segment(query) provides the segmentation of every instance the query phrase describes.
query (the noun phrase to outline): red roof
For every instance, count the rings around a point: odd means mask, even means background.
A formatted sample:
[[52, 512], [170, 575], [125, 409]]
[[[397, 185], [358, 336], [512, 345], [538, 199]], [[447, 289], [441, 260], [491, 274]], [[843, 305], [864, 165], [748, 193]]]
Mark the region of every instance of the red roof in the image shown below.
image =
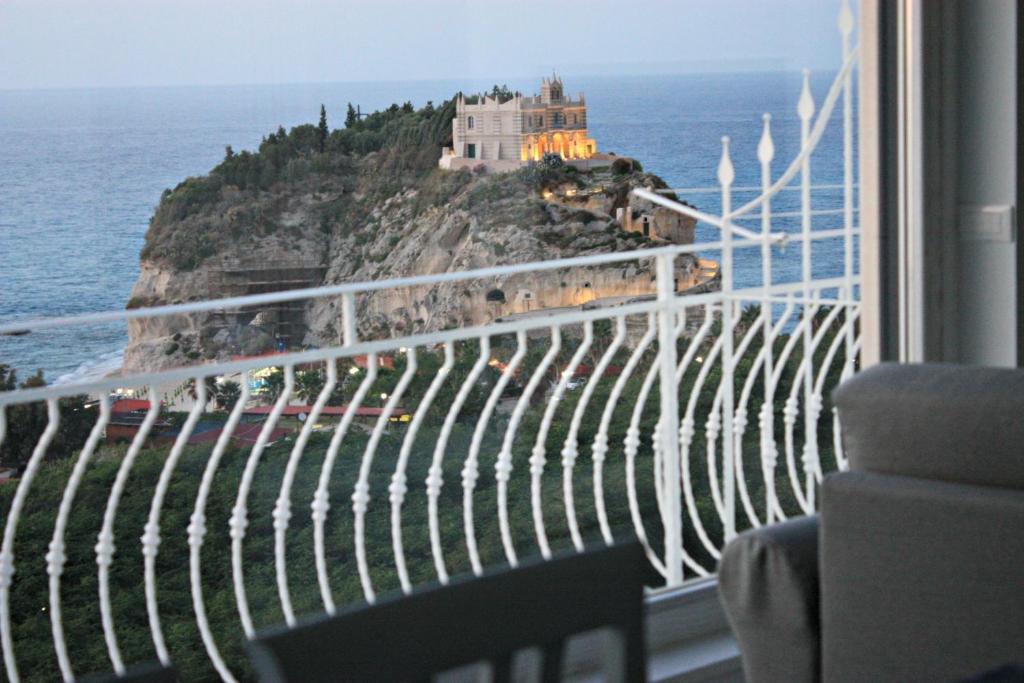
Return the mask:
[[[394, 365], [394, 357], [387, 355], [379, 354], [377, 357], [377, 367], [382, 368], [393, 369]], [[364, 369], [368, 369], [369, 359], [368, 354], [354, 355], [352, 359], [356, 366]]]
[[147, 400], [133, 399], [119, 399], [112, 404], [111, 409], [112, 413], [126, 413], [140, 411], [148, 411], [150, 408], [150, 402]]
[[231, 361], [246, 360], [270, 357], [287, 353], [287, 352], [275, 350], [257, 354], [249, 355], [231, 355]]
[[[249, 424], [237, 424], [230, 438], [237, 443], [248, 444], [255, 444], [264, 425], [255, 423]], [[224, 428], [220, 427], [193, 435], [189, 440], [189, 444], [210, 443], [218, 440]], [[290, 430], [278, 427], [272, 430], [267, 443], [276, 441], [288, 434]]]
[[[284, 408], [282, 415], [292, 417], [302, 414], [310, 415], [314, 407], [310, 405], [291, 405]], [[385, 409], [378, 407], [359, 407], [355, 414], [359, 417], [376, 417], [381, 415]], [[349, 406], [325, 406], [321, 412], [321, 416], [342, 416], [347, 410]], [[251, 415], [268, 415], [273, 411], [273, 406], [255, 406], [244, 410], [242, 414]], [[407, 413], [404, 409], [396, 407], [392, 412], [392, 416], [400, 416]]]
[[[588, 376], [593, 372], [593, 368], [584, 364], [580, 364], [576, 368], [573, 376]], [[609, 364], [606, 368], [604, 374], [607, 376], [612, 377], [620, 375], [622, 371], [622, 367], [617, 365]]]

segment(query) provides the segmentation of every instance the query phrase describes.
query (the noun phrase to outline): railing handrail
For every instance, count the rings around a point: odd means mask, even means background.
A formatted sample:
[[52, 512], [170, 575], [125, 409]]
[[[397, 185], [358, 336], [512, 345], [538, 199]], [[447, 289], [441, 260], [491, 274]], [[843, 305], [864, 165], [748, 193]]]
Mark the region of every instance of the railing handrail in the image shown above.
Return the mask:
[[[661, 188], [653, 191], [662, 194], [700, 194], [721, 193], [721, 187], [704, 186], [700, 187], [670, 188]], [[839, 183], [834, 184], [826, 184], [812, 185], [811, 190], [841, 190], [846, 188], [845, 184]], [[762, 192], [763, 188], [759, 186], [737, 186], [732, 188], [732, 192]], [[798, 185], [789, 185], [779, 188], [779, 191], [801, 191], [802, 188]], [[859, 183], [853, 183], [851, 187], [858, 187]]]
[[[497, 336], [551, 327], [550, 319], [538, 317], [525, 317], [512, 321], [491, 322], [485, 325], [444, 330], [378, 340], [360, 341], [349, 344], [301, 351], [287, 352], [208, 364], [193, 365], [154, 372], [109, 377], [78, 384], [62, 384], [0, 392], [0, 406], [85, 394], [93, 394], [112, 390], [141, 381], [151, 384], [187, 381], [202, 376], [237, 374], [251, 370], [280, 365], [294, 365], [397, 350], [405, 347], [437, 344], [489, 336]], [[559, 324], [572, 325], [615, 317], [637, 315], [660, 309], [664, 304], [648, 301], [603, 308], [559, 312]], [[668, 304], [672, 310], [713, 303], [724, 298], [732, 300], [754, 300], [764, 297], [763, 287], [751, 287], [728, 292], [713, 292], [680, 296]], [[773, 285], [771, 292], [776, 295], [801, 293], [806, 286], [802, 281]], [[827, 290], [842, 287], [846, 280], [841, 277], [814, 280], [814, 290]]]
[[[612, 263], [654, 258], [665, 254], [678, 255], [703, 251], [715, 251], [723, 248], [722, 242], [714, 241], [591, 255], [468, 270], [447, 272], [371, 281], [353, 282], [322, 286], [158, 306], [19, 320], [0, 323], [0, 335], [28, 332], [59, 327], [114, 322], [213, 311], [239, 307], [362, 293], [387, 289], [423, 286], [490, 278], [547, 270], [604, 265]], [[763, 240], [757, 233], [734, 226], [734, 231], [742, 231], [747, 239], [732, 243], [735, 248], [760, 246]], [[798, 234], [780, 232], [772, 234], [776, 244], [801, 241], [805, 238]], [[686, 206], [650, 194], [648, 190], [633, 190], [641, 196], [671, 203], [673, 208]], [[840, 235], [830, 230], [814, 232], [810, 240], [828, 239]], [[712, 216], [698, 212], [703, 217], [699, 220], [717, 220]]]

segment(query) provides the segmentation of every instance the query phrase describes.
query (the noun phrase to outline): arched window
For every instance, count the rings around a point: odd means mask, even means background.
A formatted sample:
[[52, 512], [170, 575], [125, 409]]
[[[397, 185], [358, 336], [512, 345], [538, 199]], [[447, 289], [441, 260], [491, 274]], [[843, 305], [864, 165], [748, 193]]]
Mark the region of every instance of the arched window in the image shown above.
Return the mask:
[[467, 128], [470, 129], [474, 129], [474, 118], [473, 116], [469, 116], [467, 120]]

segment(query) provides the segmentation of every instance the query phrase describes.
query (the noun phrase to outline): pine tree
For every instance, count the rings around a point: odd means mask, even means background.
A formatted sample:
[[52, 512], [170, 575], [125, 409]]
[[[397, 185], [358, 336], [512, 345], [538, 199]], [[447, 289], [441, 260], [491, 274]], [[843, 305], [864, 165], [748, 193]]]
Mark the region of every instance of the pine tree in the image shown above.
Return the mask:
[[322, 103], [321, 108], [318, 129], [318, 138], [319, 150], [322, 154], [325, 151], [327, 138], [329, 132], [327, 122], [325, 106]]
[[350, 128], [354, 127], [358, 122], [358, 117], [355, 109], [351, 103], [348, 103], [347, 112], [345, 122], [345, 127]]

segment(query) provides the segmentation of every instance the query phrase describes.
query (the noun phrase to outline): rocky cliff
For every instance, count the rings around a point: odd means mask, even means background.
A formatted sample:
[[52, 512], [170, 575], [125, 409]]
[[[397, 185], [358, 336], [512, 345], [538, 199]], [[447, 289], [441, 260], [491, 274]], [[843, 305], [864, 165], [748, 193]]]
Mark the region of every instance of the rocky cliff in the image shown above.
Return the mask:
[[[164, 194], [152, 220], [141, 257], [141, 270], [128, 306], [148, 306], [324, 284], [397, 278], [656, 246], [659, 242], [622, 229], [615, 209], [646, 210], [629, 204], [629, 190], [637, 186], [664, 187], [664, 183], [628, 160], [607, 171], [582, 173], [555, 163], [498, 175], [437, 169], [436, 162], [450, 118], [449, 105], [415, 111], [408, 105], [380, 112], [325, 139], [311, 126], [279, 131], [265, 140], [258, 153], [232, 153], [206, 177], [189, 179]], [[490, 280], [377, 291], [357, 298], [361, 335], [388, 336], [480, 323], [538, 308], [581, 305], [595, 299], [653, 293], [651, 264], [636, 262], [605, 267], [534, 273]], [[265, 352], [282, 342], [293, 348], [338, 343], [340, 331], [340, 300], [324, 299], [274, 307], [235, 309], [206, 314], [131, 322], [124, 370], [149, 371], [194, 361]], [[692, 235], [693, 225], [676, 214], [646, 208], [661, 222], [657, 234]], [[695, 283], [698, 270], [688, 256], [677, 263], [681, 288]]]

